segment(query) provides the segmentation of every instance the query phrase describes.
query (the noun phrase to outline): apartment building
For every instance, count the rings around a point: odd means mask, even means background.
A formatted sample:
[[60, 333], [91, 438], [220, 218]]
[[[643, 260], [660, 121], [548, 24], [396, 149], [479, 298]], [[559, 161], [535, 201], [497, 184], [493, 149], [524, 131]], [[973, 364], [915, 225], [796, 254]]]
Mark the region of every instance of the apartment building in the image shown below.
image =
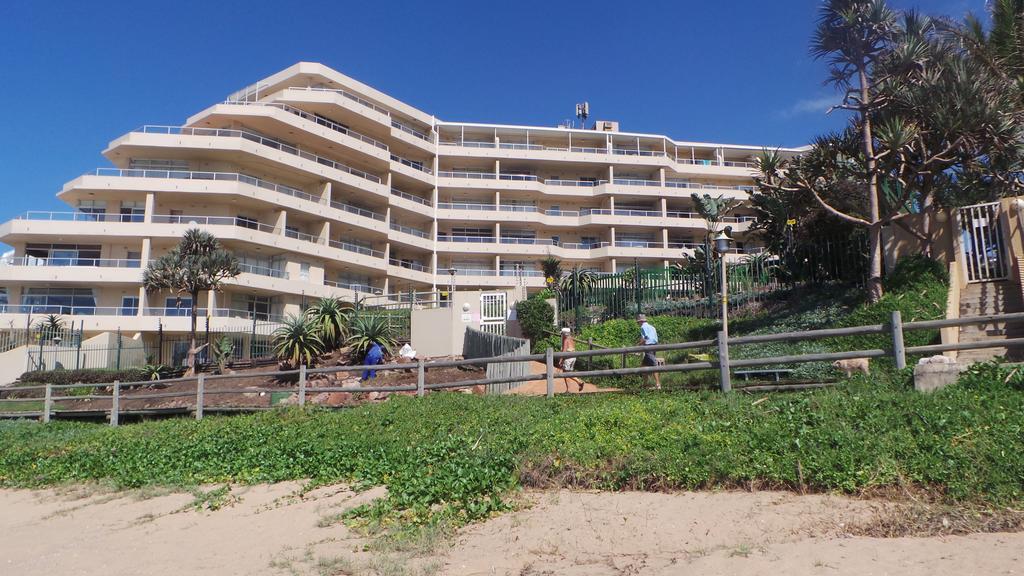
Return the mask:
[[[399, 294], [437, 290], [512, 287], [539, 289], [545, 282], [538, 263], [549, 255], [594, 271], [613, 272], [638, 263], [641, 267], [666, 266], [691, 252], [704, 235], [707, 225], [695, 212], [690, 195], [695, 192], [746, 200], [752, 189], [753, 157], [760, 147], [682, 142], [664, 136], [621, 132], [615, 122], [599, 122], [591, 129], [444, 122], [321, 64], [301, 62], [233, 94], [176, 126], [143, 126], [112, 141], [103, 154], [112, 165], [70, 180], [57, 195], [69, 208], [63, 212], [28, 212], [0, 225], [0, 239], [15, 249], [0, 267], [0, 323], [19, 327], [27, 316], [56, 312], [76, 319], [88, 331], [113, 330], [141, 333], [153, 330], [153, 317], [160, 318], [162, 330], [186, 331], [188, 305], [171, 294], [147, 294], [141, 287], [142, 269], [176, 244], [186, 229], [197, 226], [213, 233], [242, 261], [242, 273], [220, 293], [203, 294], [198, 305], [212, 320], [269, 320], [300, 311], [304, 304], [322, 296], [399, 298]], [[747, 234], [752, 214], [744, 205], [730, 217], [738, 253], [758, 251], [758, 243]]]

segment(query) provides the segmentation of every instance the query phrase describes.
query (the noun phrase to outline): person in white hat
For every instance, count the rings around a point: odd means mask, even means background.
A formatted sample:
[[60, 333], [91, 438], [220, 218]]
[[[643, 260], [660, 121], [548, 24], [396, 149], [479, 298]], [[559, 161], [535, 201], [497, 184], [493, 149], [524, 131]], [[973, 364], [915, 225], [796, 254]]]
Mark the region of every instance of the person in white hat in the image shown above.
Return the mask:
[[[575, 341], [571, 334], [571, 330], [568, 326], [561, 329], [561, 351], [565, 352], [570, 351], [575, 351]], [[563, 372], [570, 372], [574, 370], [576, 359], [575, 357], [565, 357], [560, 360], [560, 367]], [[572, 379], [577, 381], [578, 391], [582, 392], [584, 385], [583, 381], [578, 379]], [[569, 384], [569, 378], [565, 378], [566, 388], [568, 392]]]

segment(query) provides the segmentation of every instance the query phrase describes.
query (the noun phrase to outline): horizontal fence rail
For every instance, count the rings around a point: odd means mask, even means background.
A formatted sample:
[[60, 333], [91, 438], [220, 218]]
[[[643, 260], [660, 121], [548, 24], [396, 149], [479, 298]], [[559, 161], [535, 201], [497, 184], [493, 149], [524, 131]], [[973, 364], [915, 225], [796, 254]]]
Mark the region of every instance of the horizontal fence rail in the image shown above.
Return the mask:
[[[494, 351], [509, 350], [514, 352], [476, 358], [367, 365], [337, 366], [261, 372], [212, 375], [129, 382], [57, 384], [26, 384], [0, 388], [0, 401], [15, 404], [42, 403], [42, 409], [0, 413], [0, 417], [14, 418], [37, 417], [46, 422], [59, 415], [108, 415], [111, 425], [118, 425], [121, 415], [192, 412], [198, 420], [207, 412], [263, 411], [268, 407], [211, 405], [205, 402], [208, 397], [251, 394], [296, 394], [298, 406], [306, 405], [309, 392], [334, 393], [408, 392], [421, 396], [428, 390], [463, 389], [480, 385], [495, 390], [505, 390], [516, 384], [546, 380], [548, 398], [554, 395], [554, 380], [643, 375], [718, 369], [723, 393], [731, 390], [730, 369], [772, 365], [892, 357], [897, 368], [906, 368], [906, 354], [927, 354], [947, 351], [1024, 346], [1024, 338], [903, 347], [903, 333], [909, 330], [928, 330], [947, 327], [1024, 321], [1024, 313], [1017, 313], [934, 320], [903, 322], [897, 310], [889, 323], [846, 328], [732, 337], [719, 333], [717, 338], [681, 343], [604, 348], [587, 341], [589, 350], [555, 352], [550, 347], [542, 354], [519, 354], [525, 347], [510, 340], [507, 347], [494, 347]], [[882, 348], [755, 358], [729, 359], [729, 346], [862, 335], [867, 334], [890, 334], [893, 346]], [[718, 357], [685, 363], [669, 363], [647, 366], [596, 369], [566, 372], [556, 368], [556, 360], [567, 358], [588, 358], [598, 356], [621, 356], [649, 352], [716, 348]], [[417, 371], [417, 384], [370, 386], [309, 386], [309, 377], [315, 375], [359, 372], [396, 370]], [[544, 373], [526, 373], [522, 370], [487, 371], [500, 376], [427, 384], [423, 375], [431, 369], [466, 367], [489, 368], [493, 365], [522, 364], [529, 362], [544, 362]], [[221, 389], [209, 389], [208, 384], [243, 378], [272, 378], [287, 385]], [[186, 405], [162, 408], [125, 409], [124, 401], [187, 398]], [[127, 390], [156, 385], [163, 386], [183, 383], [194, 384], [190, 389], [175, 391], [155, 391], [138, 394], [122, 394]], [[110, 401], [110, 407], [71, 409], [55, 407], [55, 403], [86, 401]], [[774, 386], [745, 386], [751, 390], [784, 390], [805, 388], [786, 384]]]

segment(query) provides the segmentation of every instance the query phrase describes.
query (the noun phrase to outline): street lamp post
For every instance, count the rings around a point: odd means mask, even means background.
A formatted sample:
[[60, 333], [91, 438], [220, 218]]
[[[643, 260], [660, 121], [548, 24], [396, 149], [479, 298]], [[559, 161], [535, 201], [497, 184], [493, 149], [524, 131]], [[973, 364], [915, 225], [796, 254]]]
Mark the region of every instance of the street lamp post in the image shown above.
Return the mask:
[[727, 338], [728, 334], [728, 294], [726, 256], [729, 250], [732, 240], [725, 230], [715, 237], [715, 249], [719, 253], [721, 260], [721, 299], [722, 321], [722, 332]]
[[454, 300], [455, 282], [455, 278], [457, 271], [455, 268], [449, 268], [448, 272], [450, 276], [449, 289], [449, 305], [453, 307]]

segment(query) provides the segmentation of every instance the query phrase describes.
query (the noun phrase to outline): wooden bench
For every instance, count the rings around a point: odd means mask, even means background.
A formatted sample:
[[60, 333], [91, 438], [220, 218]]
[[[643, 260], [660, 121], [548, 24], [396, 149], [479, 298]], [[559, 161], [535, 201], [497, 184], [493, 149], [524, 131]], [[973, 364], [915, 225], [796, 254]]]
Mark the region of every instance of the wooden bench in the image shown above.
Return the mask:
[[791, 374], [794, 369], [762, 369], [760, 370], [738, 370], [734, 372], [737, 376], [741, 376], [744, 381], [748, 380], [755, 376], [764, 375], [772, 376], [775, 382], [779, 382], [782, 376]]

